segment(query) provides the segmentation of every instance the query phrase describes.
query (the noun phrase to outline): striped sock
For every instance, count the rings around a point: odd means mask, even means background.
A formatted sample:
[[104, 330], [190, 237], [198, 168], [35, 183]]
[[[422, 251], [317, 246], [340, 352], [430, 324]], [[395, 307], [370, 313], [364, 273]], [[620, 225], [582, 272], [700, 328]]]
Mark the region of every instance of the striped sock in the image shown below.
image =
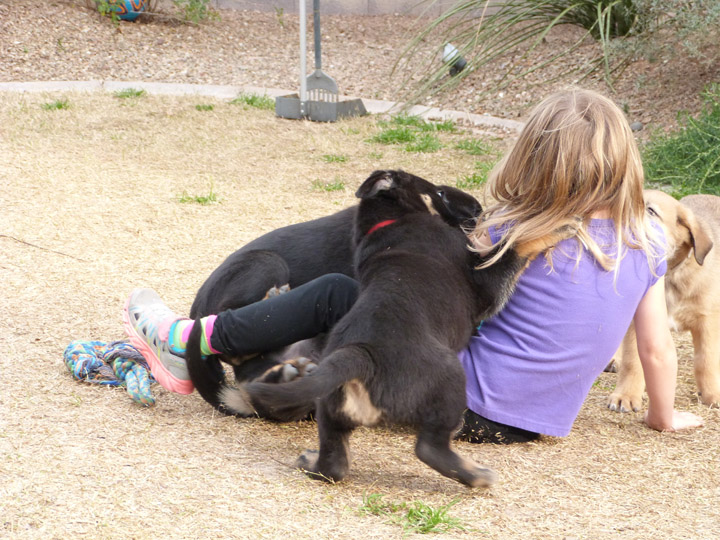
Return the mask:
[[[169, 331], [169, 336], [168, 343], [171, 351], [176, 354], [180, 355], [184, 355], [186, 351], [187, 341], [191, 330], [195, 322], [190, 319], [179, 319], [173, 323]], [[201, 348], [201, 352], [204, 356], [215, 354], [220, 354], [220, 351], [215, 350], [210, 344], [210, 340], [213, 330], [215, 321], [217, 317], [215, 314], [199, 319], [202, 326]]]

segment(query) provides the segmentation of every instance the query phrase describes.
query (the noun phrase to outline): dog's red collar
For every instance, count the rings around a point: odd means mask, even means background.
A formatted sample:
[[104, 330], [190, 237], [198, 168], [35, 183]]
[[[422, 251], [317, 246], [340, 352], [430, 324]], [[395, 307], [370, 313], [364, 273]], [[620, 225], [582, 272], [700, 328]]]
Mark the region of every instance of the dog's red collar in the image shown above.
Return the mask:
[[379, 229], [389, 225], [395, 222], [397, 220], [393, 219], [388, 219], [390, 220], [385, 220], [380, 222], [376, 224], [372, 227], [369, 230], [366, 234], [368, 236]]

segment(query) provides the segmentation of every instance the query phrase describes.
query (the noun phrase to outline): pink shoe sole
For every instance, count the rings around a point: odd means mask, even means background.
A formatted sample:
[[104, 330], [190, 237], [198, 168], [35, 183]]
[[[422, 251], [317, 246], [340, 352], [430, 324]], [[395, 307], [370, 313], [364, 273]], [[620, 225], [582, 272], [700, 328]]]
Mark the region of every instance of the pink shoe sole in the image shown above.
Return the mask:
[[130, 298], [127, 299], [123, 311], [123, 325], [126, 333], [132, 345], [139, 350], [148, 363], [153, 376], [161, 386], [168, 390], [181, 394], [187, 395], [193, 393], [194, 387], [191, 381], [179, 379], [172, 375], [162, 363], [159, 359], [157, 355], [143, 338], [137, 332], [130, 319], [129, 310], [129, 304]]

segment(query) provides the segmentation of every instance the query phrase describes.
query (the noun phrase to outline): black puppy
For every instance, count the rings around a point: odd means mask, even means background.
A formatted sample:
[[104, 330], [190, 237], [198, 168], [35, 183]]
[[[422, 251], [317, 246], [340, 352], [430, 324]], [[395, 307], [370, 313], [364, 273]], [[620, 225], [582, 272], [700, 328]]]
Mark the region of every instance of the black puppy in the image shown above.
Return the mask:
[[[335, 272], [353, 276], [353, 230], [358, 208], [354, 206], [329, 216], [281, 228], [268, 233], [249, 243], [232, 254], [213, 272], [199, 290], [190, 311], [190, 317], [195, 319], [228, 309], [237, 308], [261, 300], [268, 292], [286, 286], [295, 287], [325, 274]], [[482, 207], [475, 198], [459, 189], [447, 186], [438, 186], [407, 173], [401, 174], [418, 179], [418, 190], [433, 212], [438, 214], [445, 222], [454, 227], [472, 227]], [[204, 399], [216, 408], [222, 409], [218, 396], [225, 384], [225, 375], [218, 355], [202, 359], [199, 355], [188, 354], [187, 363], [190, 376], [195, 387]], [[250, 359], [221, 358], [233, 365], [236, 381], [241, 382], [262, 376], [269, 380], [274, 376], [279, 377], [282, 371], [270, 370], [296, 351], [275, 351]], [[312, 349], [321, 346], [313, 341], [299, 344], [298, 355], [313, 355]]]
[[300, 418], [315, 407], [320, 441], [319, 453], [305, 452], [297, 464], [315, 477], [333, 481], [341, 480], [349, 470], [348, 441], [351, 431], [359, 425], [372, 425], [382, 420], [414, 426], [419, 431], [415, 451], [418, 458], [442, 474], [472, 487], [491, 485], [496, 474], [458, 455], [449, 445], [465, 409], [465, 375], [456, 353], [466, 345], [477, 322], [496, 313], [508, 298], [532, 251], [546, 248], [541, 242], [507, 251], [497, 263], [483, 270], [472, 270], [481, 260], [468, 249], [465, 234], [432, 215], [422, 195], [423, 181], [401, 172], [379, 171], [370, 176], [356, 192], [360, 200], [355, 232], [357, 275], [360, 282], [360, 295], [350, 312], [337, 323], [329, 335], [321, 362], [311, 374], [288, 383], [272, 384], [253, 382], [234, 389], [226, 388], [222, 395], [225, 408], [244, 415], [254, 411], [263, 416], [284, 420]]

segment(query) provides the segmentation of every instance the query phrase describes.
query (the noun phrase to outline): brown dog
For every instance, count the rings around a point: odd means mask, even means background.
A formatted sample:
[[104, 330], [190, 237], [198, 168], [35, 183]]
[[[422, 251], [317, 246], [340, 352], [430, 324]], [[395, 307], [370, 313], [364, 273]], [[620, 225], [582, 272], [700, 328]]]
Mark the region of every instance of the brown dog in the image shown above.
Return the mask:
[[[694, 346], [694, 369], [696, 381], [702, 402], [711, 406], [720, 404], [720, 254], [717, 249], [712, 250], [714, 241], [720, 238], [720, 197], [709, 195], [690, 195], [678, 201], [661, 191], [645, 190], [645, 200], [648, 213], [656, 217], [664, 228], [668, 246], [665, 284], [667, 305], [670, 325], [673, 330], [691, 332]], [[634, 329], [631, 325], [618, 353], [621, 359], [618, 371], [618, 381], [615, 391], [609, 396], [608, 408], [623, 412], [640, 410], [644, 385], [644, 378], [638, 355]]]

